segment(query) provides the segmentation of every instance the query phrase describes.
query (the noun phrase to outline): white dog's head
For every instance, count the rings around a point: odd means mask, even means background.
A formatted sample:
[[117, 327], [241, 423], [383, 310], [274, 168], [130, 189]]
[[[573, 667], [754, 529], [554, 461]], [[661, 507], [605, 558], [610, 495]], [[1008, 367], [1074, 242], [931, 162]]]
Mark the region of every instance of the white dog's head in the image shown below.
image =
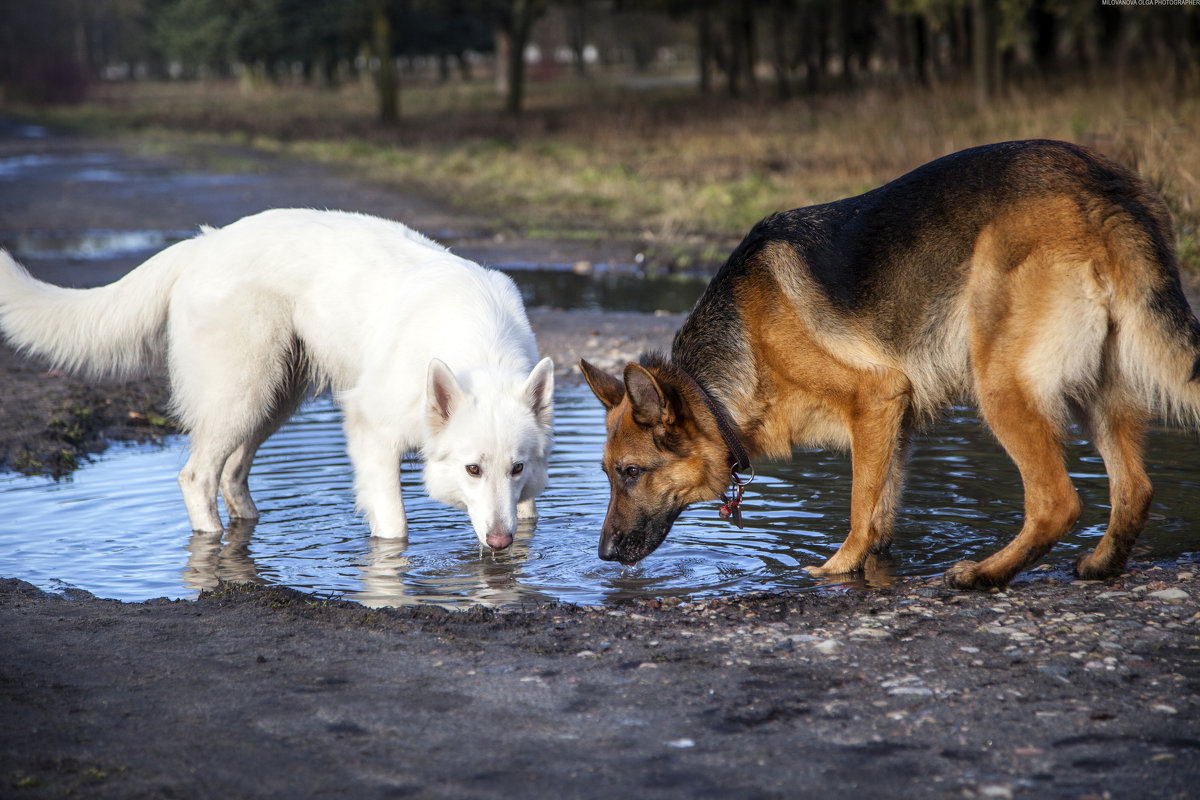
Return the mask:
[[517, 527], [517, 503], [535, 499], [543, 490], [547, 480], [547, 462], [552, 442], [553, 363], [547, 357], [536, 365], [527, 378], [502, 377], [490, 371], [471, 372], [457, 378], [445, 363], [435, 358], [429, 365], [426, 406], [425, 483], [430, 497], [466, 511], [480, 542], [495, 551], [509, 547]]

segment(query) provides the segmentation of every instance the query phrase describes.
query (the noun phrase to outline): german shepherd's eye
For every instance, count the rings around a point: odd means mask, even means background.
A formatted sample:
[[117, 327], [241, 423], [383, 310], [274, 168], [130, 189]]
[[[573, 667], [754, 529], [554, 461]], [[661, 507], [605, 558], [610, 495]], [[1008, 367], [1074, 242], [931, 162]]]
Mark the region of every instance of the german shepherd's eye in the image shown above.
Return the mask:
[[480, 477], [482, 474], [482, 468], [477, 464], [468, 464], [465, 468], [469, 476], [476, 477]]
[[625, 476], [632, 480], [636, 480], [640, 475], [642, 471], [642, 468], [636, 465], [627, 465], [623, 471]]
[[512, 466], [511, 475], [515, 476], [521, 474], [524, 468], [523, 462], [515, 462]]

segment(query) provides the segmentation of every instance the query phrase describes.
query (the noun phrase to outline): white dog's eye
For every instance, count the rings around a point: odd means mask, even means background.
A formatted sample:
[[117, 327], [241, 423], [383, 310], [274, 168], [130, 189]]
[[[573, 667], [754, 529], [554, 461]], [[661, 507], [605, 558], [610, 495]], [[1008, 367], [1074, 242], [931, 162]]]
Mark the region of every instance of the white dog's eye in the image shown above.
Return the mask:
[[512, 465], [512, 469], [511, 474], [514, 476], [519, 475], [523, 470], [524, 466], [523, 462], [517, 462]]
[[465, 468], [468, 474], [473, 477], [480, 477], [482, 474], [482, 468], [477, 464], [468, 464]]

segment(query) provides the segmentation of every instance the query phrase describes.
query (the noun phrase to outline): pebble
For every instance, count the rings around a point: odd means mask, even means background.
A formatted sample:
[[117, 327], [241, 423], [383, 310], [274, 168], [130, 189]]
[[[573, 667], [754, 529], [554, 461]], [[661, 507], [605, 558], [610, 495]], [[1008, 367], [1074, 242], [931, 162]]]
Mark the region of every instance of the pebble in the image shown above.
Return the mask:
[[823, 638], [819, 636], [810, 634], [793, 634], [786, 637], [786, 640], [796, 644], [803, 643], [810, 643], [823, 641]]
[[824, 655], [833, 655], [840, 651], [842, 646], [840, 642], [832, 639], [827, 639], [815, 645], [814, 649], [818, 652]]
[[890, 638], [891, 634], [887, 631], [879, 628], [860, 627], [850, 631], [849, 635], [853, 637], [861, 637], [881, 639]]
[[1148, 593], [1148, 597], [1161, 601], [1171, 603], [1177, 603], [1189, 598], [1190, 596], [1187, 592], [1176, 588], [1170, 588]]

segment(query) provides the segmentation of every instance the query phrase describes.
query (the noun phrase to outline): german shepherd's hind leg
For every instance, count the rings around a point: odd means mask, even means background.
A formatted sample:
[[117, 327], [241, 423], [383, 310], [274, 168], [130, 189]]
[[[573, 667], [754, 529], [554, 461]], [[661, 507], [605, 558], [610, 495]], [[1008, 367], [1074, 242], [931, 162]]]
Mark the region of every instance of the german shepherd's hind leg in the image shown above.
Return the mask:
[[1003, 374], [997, 382], [981, 386], [981, 411], [986, 422], [1017, 466], [1023, 482], [1025, 499], [1025, 519], [1020, 532], [1007, 546], [979, 563], [963, 560], [954, 565], [945, 573], [945, 583], [952, 588], [982, 590], [1005, 586], [1020, 572], [1032, 565], [1043, 556], [1066, 534], [1079, 518], [1082, 508], [1065, 465], [1059, 427], [1049, 419], [1011, 376]]
[[901, 490], [909, 440], [910, 383], [899, 372], [889, 371], [873, 379], [864, 378], [851, 402], [849, 428], [851, 443], [852, 472], [850, 533], [834, 555], [822, 567], [808, 567], [807, 572], [820, 576], [859, 571], [869, 555], [882, 553], [890, 543], [896, 508]]
[[1103, 459], [1109, 478], [1111, 512], [1106, 532], [1094, 550], [1080, 558], [1075, 566], [1075, 574], [1082, 579], [1097, 580], [1116, 576], [1123, 570], [1131, 550], [1147, 519], [1153, 491], [1144, 467], [1142, 454], [1146, 424], [1143, 416], [1128, 405], [1115, 403], [1108, 397], [1084, 413], [1093, 442]]

